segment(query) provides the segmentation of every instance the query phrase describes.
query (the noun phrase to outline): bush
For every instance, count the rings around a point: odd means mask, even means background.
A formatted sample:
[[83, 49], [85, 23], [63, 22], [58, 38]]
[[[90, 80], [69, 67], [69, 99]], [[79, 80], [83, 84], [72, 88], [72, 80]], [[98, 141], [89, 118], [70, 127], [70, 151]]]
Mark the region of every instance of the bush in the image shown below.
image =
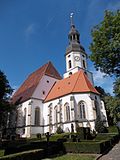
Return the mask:
[[56, 133], [59, 134], [63, 133], [63, 129], [59, 126], [57, 129]]
[[116, 126], [109, 126], [108, 131], [110, 133], [118, 133], [118, 130]]
[[57, 134], [51, 135], [50, 140], [51, 141], [58, 141], [58, 139], [65, 139], [69, 138], [69, 134], [71, 133], [63, 133], [61, 134]]
[[19, 159], [26, 160], [33, 160], [40, 159], [44, 158], [44, 154], [45, 154], [43, 150], [41, 149], [36, 149], [38, 150], [34, 150], [22, 152], [14, 154], [8, 156], [4, 156], [0, 158], [0, 160], [21, 160]]
[[36, 133], [38, 134], [36, 135], [38, 139], [41, 139], [41, 134], [40, 133]]
[[108, 131], [106, 127], [104, 126], [104, 122], [101, 120], [99, 116], [98, 116], [95, 122], [95, 128], [98, 133], [108, 133]]

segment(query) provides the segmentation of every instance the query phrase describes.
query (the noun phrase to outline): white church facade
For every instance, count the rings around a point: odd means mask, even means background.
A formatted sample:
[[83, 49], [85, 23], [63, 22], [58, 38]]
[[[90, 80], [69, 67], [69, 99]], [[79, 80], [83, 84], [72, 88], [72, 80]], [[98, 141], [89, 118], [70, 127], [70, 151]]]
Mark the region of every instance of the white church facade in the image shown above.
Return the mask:
[[95, 129], [95, 120], [98, 115], [107, 127], [108, 126], [106, 112], [104, 104], [100, 99], [100, 95], [94, 87], [93, 74], [88, 70], [87, 65], [87, 55], [84, 48], [81, 46], [79, 38], [80, 36], [73, 23], [71, 23], [71, 28], [68, 36], [69, 42], [65, 55], [66, 59], [66, 72], [63, 79], [50, 61], [28, 76], [28, 77], [12, 97], [12, 101], [16, 106], [17, 113], [16, 128], [16, 133], [23, 137], [30, 137], [38, 133], [43, 134], [47, 132], [52, 133], [56, 133], [57, 128], [60, 126], [64, 132], [71, 132], [72, 127], [76, 133], [76, 126], [85, 127], [90, 127], [91, 131]]

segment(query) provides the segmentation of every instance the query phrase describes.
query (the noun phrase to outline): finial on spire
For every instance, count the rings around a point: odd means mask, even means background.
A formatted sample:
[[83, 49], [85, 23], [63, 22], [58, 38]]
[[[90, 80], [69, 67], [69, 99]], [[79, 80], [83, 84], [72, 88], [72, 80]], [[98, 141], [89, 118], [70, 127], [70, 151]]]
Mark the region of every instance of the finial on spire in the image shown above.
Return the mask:
[[73, 24], [73, 17], [74, 13], [72, 13], [74, 12], [70, 13], [70, 15], [71, 27]]

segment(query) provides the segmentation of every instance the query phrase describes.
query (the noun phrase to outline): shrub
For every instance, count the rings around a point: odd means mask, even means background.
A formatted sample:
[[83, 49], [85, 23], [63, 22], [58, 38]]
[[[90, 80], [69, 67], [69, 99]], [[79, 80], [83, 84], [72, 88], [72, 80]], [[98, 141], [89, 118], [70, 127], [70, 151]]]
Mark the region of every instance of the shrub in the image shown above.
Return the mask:
[[106, 127], [104, 126], [104, 122], [101, 120], [99, 116], [98, 116], [95, 122], [95, 128], [98, 133], [108, 133], [108, 131]]
[[116, 126], [109, 126], [108, 131], [110, 133], [118, 133], [118, 130]]
[[69, 134], [71, 133], [63, 133], [61, 134], [57, 134], [51, 135], [50, 140], [51, 141], [58, 141], [58, 139], [65, 139], [69, 138]]
[[36, 135], [38, 139], [41, 139], [41, 134], [40, 133], [36, 133], [38, 134]]
[[63, 133], [63, 129], [59, 126], [57, 129], [56, 133], [59, 134]]
[[0, 160], [21, 160], [19, 159], [26, 160], [33, 160], [40, 159], [44, 158], [44, 154], [45, 154], [43, 150], [41, 149], [36, 149], [38, 150], [34, 150], [22, 152], [14, 154], [12, 154], [8, 156], [4, 156], [0, 158]]

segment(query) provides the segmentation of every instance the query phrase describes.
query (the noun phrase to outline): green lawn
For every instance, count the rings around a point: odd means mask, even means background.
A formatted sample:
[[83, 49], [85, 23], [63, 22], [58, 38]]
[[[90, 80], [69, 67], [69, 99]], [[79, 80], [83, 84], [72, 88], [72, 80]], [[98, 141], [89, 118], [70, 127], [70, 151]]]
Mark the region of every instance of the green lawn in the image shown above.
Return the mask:
[[53, 160], [95, 160], [95, 156], [91, 155], [87, 155], [73, 154], [67, 154], [59, 157], [53, 158], [51, 159]]

